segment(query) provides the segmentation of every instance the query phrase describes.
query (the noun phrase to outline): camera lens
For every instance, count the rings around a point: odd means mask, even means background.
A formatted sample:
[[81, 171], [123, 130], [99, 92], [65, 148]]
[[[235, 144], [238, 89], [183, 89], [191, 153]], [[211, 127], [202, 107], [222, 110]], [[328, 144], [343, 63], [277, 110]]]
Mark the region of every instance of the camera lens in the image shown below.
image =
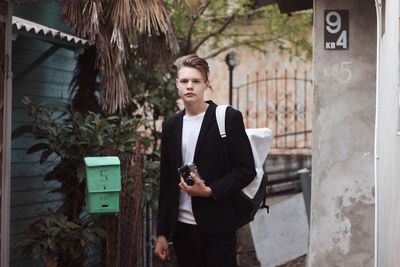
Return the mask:
[[190, 186], [194, 185], [194, 179], [190, 176], [186, 177], [185, 180], [186, 184], [188, 184]]

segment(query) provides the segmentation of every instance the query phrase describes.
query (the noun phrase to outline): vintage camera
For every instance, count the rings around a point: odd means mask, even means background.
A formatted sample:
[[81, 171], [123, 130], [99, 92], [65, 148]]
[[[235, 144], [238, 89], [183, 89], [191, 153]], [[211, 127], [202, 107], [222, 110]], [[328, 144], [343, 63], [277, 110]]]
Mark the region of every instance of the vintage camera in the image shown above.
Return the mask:
[[178, 167], [178, 171], [183, 178], [186, 183], [190, 186], [194, 185], [194, 179], [190, 176], [190, 172], [192, 172], [198, 176], [199, 177], [200, 177], [199, 173], [195, 164], [193, 163], [189, 163], [179, 168]]

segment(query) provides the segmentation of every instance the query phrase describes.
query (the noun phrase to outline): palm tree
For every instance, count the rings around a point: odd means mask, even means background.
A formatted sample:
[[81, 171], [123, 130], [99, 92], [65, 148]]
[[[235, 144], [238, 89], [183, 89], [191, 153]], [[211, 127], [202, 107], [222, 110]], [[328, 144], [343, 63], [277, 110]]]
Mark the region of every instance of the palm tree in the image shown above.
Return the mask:
[[[143, 53], [135, 53], [141, 62], [159, 64], [167, 62], [179, 53], [179, 46], [164, 0], [115, 0], [111, 1], [93, 0], [61, 0], [61, 9], [64, 17], [75, 30], [77, 35], [88, 40], [90, 44], [94, 46], [96, 51], [96, 66], [99, 70], [102, 78], [101, 87], [101, 106], [104, 114], [112, 114], [123, 109], [130, 102], [130, 95], [124, 72], [124, 67], [127, 62], [130, 48], [134, 48]], [[174, 4], [183, 5], [190, 10], [197, 9], [203, 0], [174, 0]]]

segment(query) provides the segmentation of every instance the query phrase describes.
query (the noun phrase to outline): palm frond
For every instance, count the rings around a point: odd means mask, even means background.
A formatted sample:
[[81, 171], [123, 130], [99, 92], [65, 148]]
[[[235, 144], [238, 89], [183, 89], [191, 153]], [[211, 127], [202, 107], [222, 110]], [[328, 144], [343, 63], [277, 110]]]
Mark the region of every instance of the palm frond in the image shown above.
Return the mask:
[[110, 73], [110, 76], [104, 78], [101, 88], [101, 93], [102, 97], [100, 101], [102, 109], [105, 114], [114, 114], [120, 110], [127, 105], [130, 99], [130, 92], [128, 88], [126, 79], [122, 68], [115, 68], [114, 73]]
[[[122, 110], [129, 101], [130, 96], [123, 70], [127, 62], [129, 51], [128, 46], [133, 44], [141, 54], [138, 58], [142, 58], [144, 62], [151, 64], [158, 64], [176, 56], [179, 51], [179, 46], [169, 14], [163, 0], [114, 0], [110, 1], [100, 0], [61, 0], [61, 10], [66, 21], [75, 28], [77, 35], [90, 41], [95, 47], [97, 52], [96, 67], [100, 70], [102, 77], [101, 93], [102, 97], [101, 101], [103, 111], [109, 114]], [[146, 56], [151, 56], [151, 60], [146, 60]]]
[[178, 48], [174, 52], [169, 49], [165, 49], [166, 38], [167, 38], [165, 34], [157, 35], [155, 34], [151, 35], [143, 34], [139, 36], [136, 49], [133, 51], [132, 60], [136, 62], [140, 62], [140, 65], [151, 70], [156, 67], [161, 65], [165, 65], [165, 63], [171, 63], [171, 59], [175, 58], [177, 54]]
[[132, 11], [133, 5], [132, 1], [128, 0], [113, 0], [115, 1], [110, 1], [105, 12], [105, 16], [106, 20], [111, 22], [115, 29], [128, 35], [130, 35], [134, 29], [132, 29]]
[[100, 34], [98, 35], [96, 45], [99, 52], [98, 57], [97, 65], [103, 73], [107, 76], [114, 71], [114, 68], [118, 67], [122, 67], [126, 64], [127, 58], [127, 54], [124, 47], [126, 46], [125, 41], [127, 40], [123, 40], [124, 36], [120, 36], [117, 38], [121, 38], [120, 43], [115, 45], [111, 43], [112, 37], [114, 30], [111, 26], [102, 23], [100, 26]]
[[[167, 32], [171, 25], [168, 12], [164, 5], [162, 1], [158, 0], [148, 0], [145, 5], [138, 5], [136, 9], [135, 8], [135, 13], [133, 17], [133, 23], [137, 30], [141, 33], [146, 33], [151, 34], [153, 30], [158, 34]], [[136, 2], [140, 2], [144, 0], [140, 0]]]
[[99, 32], [99, 23], [102, 12], [102, 2], [94, 0], [62, 0], [61, 5], [61, 9], [63, 16], [67, 22], [75, 28], [77, 35], [83, 38], [88, 39], [92, 44], [95, 40], [96, 36]]
[[[150, 38], [154, 35], [165, 36], [163, 39], [171, 52], [172, 56], [178, 55], [179, 49], [179, 45], [175, 35], [171, 20], [167, 10], [164, 4], [161, 0], [147, 0], [146, 5], [139, 3], [145, 0], [138, 0], [136, 5], [134, 18], [133, 22], [136, 29], [142, 34], [147, 34]], [[155, 48], [159, 51], [159, 47]]]

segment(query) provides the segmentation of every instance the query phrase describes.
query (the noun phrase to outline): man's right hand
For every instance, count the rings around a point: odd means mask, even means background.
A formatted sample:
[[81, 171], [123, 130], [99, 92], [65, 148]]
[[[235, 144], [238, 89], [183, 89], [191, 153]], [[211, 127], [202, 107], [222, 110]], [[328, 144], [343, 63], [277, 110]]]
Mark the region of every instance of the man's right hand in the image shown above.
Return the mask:
[[157, 257], [164, 261], [165, 259], [169, 259], [170, 257], [169, 253], [168, 242], [165, 236], [161, 235], [157, 237], [157, 239], [156, 244], [154, 252]]

